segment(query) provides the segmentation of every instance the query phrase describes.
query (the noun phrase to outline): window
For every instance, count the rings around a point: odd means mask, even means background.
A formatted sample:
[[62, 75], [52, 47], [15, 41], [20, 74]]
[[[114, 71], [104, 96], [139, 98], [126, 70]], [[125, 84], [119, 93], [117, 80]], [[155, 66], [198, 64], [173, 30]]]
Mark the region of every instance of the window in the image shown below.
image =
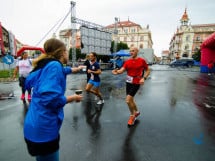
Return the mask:
[[142, 49], [143, 49], [143, 44], [140, 44], [139, 48]]
[[200, 36], [197, 36], [196, 39], [196, 41], [200, 41], [201, 40]]
[[132, 43], [134, 40], [134, 36], [132, 36], [131, 39]]
[[189, 45], [186, 45], [184, 49], [187, 50], [189, 49]]
[[186, 41], [189, 42], [190, 40], [190, 35], [187, 35], [186, 37]]
[[128, 33], [128, 29], [124, 29], [124, 33], [128, 34], [126, 33]]
[[127, 42], [127, 37], [124, 37], [124, 42]]
[[140, 41], [144, 41], [144, 36], [140, 36]]
[[131, 33], [135, 33], [135, 29], [131, 29]]
[[194, 49], [195, 52], [199, 51], [199, 46], [196, 46]]

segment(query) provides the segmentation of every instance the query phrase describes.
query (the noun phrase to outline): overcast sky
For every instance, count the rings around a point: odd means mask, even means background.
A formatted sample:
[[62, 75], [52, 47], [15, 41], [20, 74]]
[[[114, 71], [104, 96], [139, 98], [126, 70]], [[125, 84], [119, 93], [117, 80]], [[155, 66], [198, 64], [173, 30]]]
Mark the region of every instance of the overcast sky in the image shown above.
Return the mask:
[[[180, 19], [182, 16], [186, 7], [187, 7], [187, 11], [191, 24], [208, 24], [215, 23], [215, 15], [214, 17], [215, 5], [214, 0], [76, 0], [76, 17], [80, 19], [88, 21], [104, 26], [114, 23], [114, 18], [117, 17], [122, 21], [129, 20], [138, 24], [145, 28], [148, 24], [152, 33], [153, 47], [156, 55], [160, 56], [162, 50], [168, 50], [170, 41], [177, 27], [180, 26]], [[13, 32], [17, 39], [21, 41], [22, 43], [34, 46], [38, 44], [42, 39], [54, 25], [65, 17], [71, 7], [70, 0], [0, 0], [0, 21], [5, 28]], [[55, 31], [59, 32], [59, 30], [71, 27], [71, 21], [70, 23], [71, 14], [68, 17], [57, 31], [58, 25], [55, 27], [45, 39], [50, 38]], [[42, 47], [44, 42], [43, 40], [38, 46]]]

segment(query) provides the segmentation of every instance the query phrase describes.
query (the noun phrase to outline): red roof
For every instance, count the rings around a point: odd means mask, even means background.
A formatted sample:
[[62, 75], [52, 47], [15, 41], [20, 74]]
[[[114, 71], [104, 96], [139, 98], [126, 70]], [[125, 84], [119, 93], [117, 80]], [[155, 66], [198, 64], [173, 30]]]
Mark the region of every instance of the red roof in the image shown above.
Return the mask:
[[[117, 27], [127, 27], [140, 26], [140, 25], [133, 22], [129, 20], [127, 21], [121, 21], [117, 23]], [[111, 24], [111, 25], [106, 26], [106, 28], [114, 28], [115, 26], [115, 24]]]
[[185, 9], [184, 13], [181, 19], [181, 21], [188, 21], [189, 19], [187, 13], [187, 9]]
[[163, 50], [162, 53], [164, 55], [169, 55], [169, 50]]
[[194, 28], [205, 27], [215, 27], [215, 24], [196, 24], [191, 26]]

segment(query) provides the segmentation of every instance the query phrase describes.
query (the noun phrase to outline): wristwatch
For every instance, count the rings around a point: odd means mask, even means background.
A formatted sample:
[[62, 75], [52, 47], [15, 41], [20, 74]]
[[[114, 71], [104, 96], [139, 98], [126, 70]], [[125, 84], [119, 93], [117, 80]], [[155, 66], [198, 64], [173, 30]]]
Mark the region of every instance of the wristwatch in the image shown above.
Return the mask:
[[144, 80], [147, 80], [147, 77], [144, 77]]

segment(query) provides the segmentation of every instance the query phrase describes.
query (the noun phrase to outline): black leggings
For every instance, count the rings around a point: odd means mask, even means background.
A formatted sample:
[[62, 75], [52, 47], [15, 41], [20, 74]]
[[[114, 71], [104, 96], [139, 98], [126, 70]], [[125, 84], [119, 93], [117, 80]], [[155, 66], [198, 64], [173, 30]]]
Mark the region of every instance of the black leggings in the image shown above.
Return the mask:
[[[26, 78], [24, 77], [19, 77], [19, 86], [20, 86], [22, 90], [22, 94], [24, 94], [26, 90], [25, 87], [25, 82]], [[28, 94], [31, 94], [31, 90], [28, 90]]]

